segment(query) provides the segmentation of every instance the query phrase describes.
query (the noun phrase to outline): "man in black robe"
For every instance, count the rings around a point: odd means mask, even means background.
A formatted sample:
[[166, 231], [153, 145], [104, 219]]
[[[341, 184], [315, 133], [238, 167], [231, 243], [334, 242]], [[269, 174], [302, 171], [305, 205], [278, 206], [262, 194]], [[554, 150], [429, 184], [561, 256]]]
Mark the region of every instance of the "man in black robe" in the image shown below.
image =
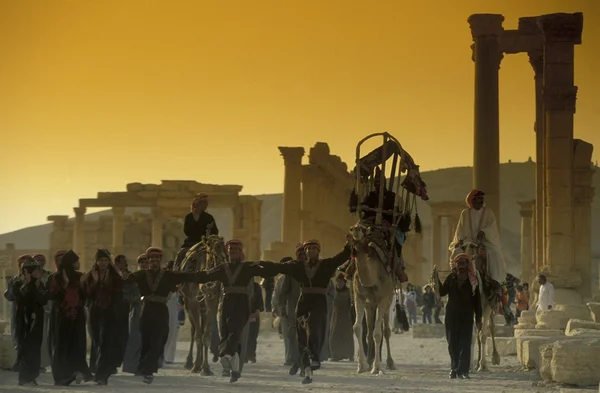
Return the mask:
[[41, 278], [42, 272], [41, 265], [34, 258], [30, 257], [23, 261], [20, 278], [14, 281], [12, 289], [16, 304], [16, 332], [18, 336], [17, 358], [19, 359], [19, 374], [18, 381], [19, 385], [37, 386], [36, 378], [39, 376], [40, 370], [41, 354], [44, 330], [44, 306], [47, 301], [47, 292]]
[[[296, 310], [298, 342], [300, 351], [302, 355], [302, 367], [304, 374], [303, 384], [312, 383], [312, 371], [320, 368], [320, 360], [319, 356], [324, 343], [327, 339], [325, 335], [326, 328], [327, 306], [326, 292], [332, 276], [336, 269], [351, 257], [351, 248], [350, 243], [346, 243], [344, 249], [332, 258], [319, 259], [321, 246], [318, 240], [310, 240], [303, 243], [307, 258], [306, 262], [296, 261], [283, 264], [270, 262], [261, 262], [261, 265], [274, 274], [283, 274], [290, 275], [298, 281], [302, 289]], [[352, 241], [351, 235], [347, 235], [348, 242]]]
[[451, 362], [450, 378], [470, 379], [469, 372], [471, 356], [471, 345], [474, 319], [478, 330], [482, 325], [482, 307], [480, 293], [477, 287], [472, 283], [474, 275], [469, 276], [469, 256], [462, 252], [454, 257], [455, 269], [448, 275], [443, 283], [437, 278], [440, 296], [448, 296], [445, 321], [446, 329], [446, 335]]
[[219, 324], [220, 338], [219, 353], [224, 369], [231, 370], [230, 383], [236, 382], [240, 377], [241, 334], [250, 317], [250, 294], [248, 288], [250, 283], [255, 276], [267, 277], [276, 275], [269, 272], [256, 263], [244, 262], [243, 246], [240, 240], [231, 240], [225, 244], [230, 262], [219, 265], [208, 271], [199, 272], [202, 276], [200, 283], [218, 281], [223, 284], [223, 298]]
[[256, 355], [257, 343], [260, 327], [260, 312], [266, 311], [263, 300], [261, 286], [257, 283], [253, 281], [254, 291], [250, 303], [249, 332], [247, 347], [247, 352], [246, 361], [252, 363], [256, 363]]
[[187, 214], [184, 220], [184, 233], [186, 237], [176, 257], [174, 270], [179, 270], [187, 252], [190, 248], [201, 241], [203, 236], [218, 235], [219, 231], [213, 216], [206, 211], [208, 204], [208, 194], [201, 193], [196, 195], [191, 204], [191, 212]]
[[[49, 367], [51, 360], [49, 352], [49, 342], [48, 338], [49, 330], [48, 331], [50, 317], [51, 307], [52, 302], [48, 300], [44, 308], [44, 330], [42, 348], [41, 355], [40, 372], [45, 372], [47, 367]], [[46, 259], [45, 255], [41, 254], [35, 254], [31, 256], [40, 264], [41, 272], [40, 279], [43, 286], [47, 288], [47, 284], [48, 280], [52, 273], [45, 269], [46, 263]]]
[[151, 384], [158, 369], [160, 359], [167, 341], [169, 330], [169, 312], [166, 306], [169, 294], [176, 290], [177, 285], [188, 282], [199, 282], [201, 276], [197, 273], [191, 273], [177, 272], [161, 269], [163, 258], [163, 250], [156, 247], [151, 247], [146, 250], [146, 254], [149, 264], [149, 270], [140, 270], [132, 273], [122, 272], [122, 277], [137, 284], [141, 295], [143, 304], [140, 319], [140, 327], [142, 342], [140, 358], [140, 372], [143, 376], [144, 383]]

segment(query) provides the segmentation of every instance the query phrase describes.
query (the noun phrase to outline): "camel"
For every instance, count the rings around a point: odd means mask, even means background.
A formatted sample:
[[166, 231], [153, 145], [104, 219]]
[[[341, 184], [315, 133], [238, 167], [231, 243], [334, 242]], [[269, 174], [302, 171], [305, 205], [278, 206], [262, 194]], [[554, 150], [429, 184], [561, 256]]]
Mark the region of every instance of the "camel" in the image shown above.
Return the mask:
[[[478, 372], [489, 371], [486, 355], [487, 351], [487, 345], [488, 331], [492, 339], [493, 352], [492, 357], [492, 365], [500, 365], [500, 357], [496, 347], [495, 338], [495, 316], [501, 305], [501, 297], [493, 291], [488, 298], [485, 293], [484, 288], [485, 282], [489, 276], [487, 273], [487, 260], [484, 253], [479, 252], [483, 249], [483, 245], [466, 241], [462, 246], [463, 251], [471, 257], [471, 263], [475, 266], [475, 270], [478, 282], [478, 288], [482, 305], [482, 328], [477, 333], [476, 337], [478, 348], [478, 355], [476, 364], [474, 364], [475, 357], [472, 355], [472, 368], [476, 368]], [[472, 344], [472, 354], [474, 351], [475, 339]]]
[[[378, 375], [383, 373], [381, 369], [381, 348], [382, 338], [385, 337], [387, 352], [386, 364], [389, 370], [396, 369], [392, 358], [389, 340], [391, 333], [389, 322], [389, 312], [394, 295], [394, 281], [392, 275], [387, 270], [380, 258], [379, 254], [370, 244], [371, 228], [360, 221], [350, 229], [353, 238], [356, 262], [356, 270], [353, 277], [353, 288], [355, 303], [356, 318], [353, 329], [359, 343], [358, 356], [358, 373], [366, 372], [370, 366], [366, 358], [362, 340], [363, 318], [366, 312], [367, 328], [367, 341], [375, 345], [374, 357], [371, 374]], [[375, 325], [371, 324], [375, 315]]]
[[[190, 283], [182, 285], [180, 292], [184, 297], [185, 308], [190, 324], [191, 339], [189, 351], [185, 364], [185, 368], [202, 375], [213, 375], [208, 362], [208, 352], [210, 348], [213, 321], [216, 317], [219, 300], [220, 285], [214, 282], [203, 284], [196, 284]], [[181, 271], [193, 271], [208, 270], [217, 265], [224, 263], [227, 259], [223, 237], [211, 234], [208, 238], [204, 237], [202, 241], [191, 247], [187, 252], [181, 267]], [[196, 358], [193, 357], [194, 343], [196, 347]]]

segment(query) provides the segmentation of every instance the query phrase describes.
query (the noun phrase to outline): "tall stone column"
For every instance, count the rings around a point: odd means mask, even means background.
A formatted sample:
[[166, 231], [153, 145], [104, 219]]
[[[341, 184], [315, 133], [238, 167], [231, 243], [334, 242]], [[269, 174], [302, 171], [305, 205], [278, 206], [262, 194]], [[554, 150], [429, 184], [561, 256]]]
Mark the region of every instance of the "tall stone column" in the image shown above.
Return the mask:
[[302, 199], [302, 161], [305, 151], [303, 147], [278, 147], [284, 159], [285, 170], [284, 175], [283, 207], [282, 218], [282, 232], [281, 236], [282, 242], [287, 243], [294, 244], [300, 241], [301, 237], [301, 221]]
[[112, 254], [116, 256], [123, 253], [123, 245], [124, 241], [123, 237], [124, 231], [124, 219], [125, 207], [112, 207], [113, 228], [112, 233], [113, 238], [112, 245]]
[[595, 292], [593, 276], [594, 272], [591, 246], [592, 240], [591, 234], [592, 230], [592, 204], [595, 192], [593, 185], [593, 176], [595, 172], [592, 165], [593, 145], [582, 140], [574, 139], [574, 146], [573, 177], [573, 231], [574, 253], [574, 262], [577, 270], [581, 272], [582, 284], [579, 291], [583, 299], [590, 299]]
[[[535, 211], [533, 215], [534, 235], [531, 240], [535, 243], [533, 258], [536, 265], [540, 270], [544, 262], [544, 232], [545, 228], [544, 224], [545, 178], [545, 160], [544, 156], [545, 152], [544, 102], [543, 95], [543, 82], [544, 62], [543, 47], [540, 45], [539, 49], [528, 52], [529, 60], [534, 71], [536, 111], [535, 116], [534, 129], [536, 137], [536, 182]], [[519, 19], [518, 31], [526, 38], [535, 37], [541, 35], [542, 33], [538, 25], [538, 17], [524, 17]]]
[[432, 254], [431, 258], [433, 265], [437, 265], [438, 269], [443, 269], [441, 262], [442, 258], [441, 257], [441, 225], [442, 217], [437, 215], [432, 215], [432, 223], [431, 250]]
[[533, 213], [534, 205], [534, 201], [525, 201], [520, 203], [519, 201], [521, 218], [521, 271], [520, 278], [522, 282], [530, 282], [535, 270], [535, 262], [533, 258], [532, 239], [534, 235]]
[[152, 247], [158, 247], [162, 248], [163, 244], [163, 222], [164, 218], [162, 210], [159, 208], [152, 208]]
[[320, 231], [316, 224], [316, 221], [318, 217], [319, 195], [318, 185], [316, 181], [318, 178], [318, 167], [313, 164], [302, 166], [302, 209], [301, 216], [302, 220], [301, 229], [301, 237], [302, 241], [314, 238], [318, 238]]
[[87, 263], [85, 255], [85, 219], [86, 207], [74, 207], [75, 216], [73, 232], [73, 247], [75, 252], [79, 255], [80, 259], [80, 267], [82, 271], [86, 268]]
[[468, 19], [474, 43], [473, 48], [473, 59], [475, 63], [475, 88], [474, 145], [473, 177], [474, 187], [486, 192], [486, 204], [495, 214], [499, 228], [501, 219], [500, 208], [500, 157], [499, 134], [499, 68], [503, 55], [499, 47], [499, 39], [503, 32], [502, 24], [504, 20], [503, 15], [491, 14], [473, 14]]
[[446, 218], [446, 230], [447, 232], [446, 237], [446, 241], [444, 245], [446, 250], [448, 250], [447, 252], [447, 259], [449, 260], [451, 256], [452, 252], [448, 249], [448, 247], [451, 243], [454, 237], [455, 232], [457, 224], [457, 221], [455, 217], [449, 216], [447, 217]]
[[[573, 14], [552, 14], [539, 17], [538, 24], [544, 35], [544, 58], [545, 62], [544, 75], [545, 143], [546, 194], [545, 215], [546, 238], [545, 243], [545, 270], [551, 277], [551, 281], [557, 289], [573, 289], [581, 286], [581, 276], [574, 268], [573, 230], [572, 226], [573, 218], [572, 198], [573, 126], [577, 88], [574, 84], [574, 45], [580, 43], [583, 25], [583, 16], [580, 12]], [[563, 291], [562, 295], [556, 294], [556, 302], [566, 304], [581, 304], [581, 298], [577, 296], [575, 291]]]

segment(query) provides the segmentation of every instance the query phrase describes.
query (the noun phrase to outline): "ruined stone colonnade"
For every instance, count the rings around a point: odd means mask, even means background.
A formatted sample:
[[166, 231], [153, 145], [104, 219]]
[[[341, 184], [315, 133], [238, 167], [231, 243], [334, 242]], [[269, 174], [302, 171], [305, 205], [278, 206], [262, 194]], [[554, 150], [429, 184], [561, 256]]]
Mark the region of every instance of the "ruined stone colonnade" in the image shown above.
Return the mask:
[[[209, 197], [209, 206], [213, 208], [231, 208], [233, 215], [232, 237], [239, 239], [244, 243], [246, 257], [251, 260], [259, 260], [261, 247], [261, 208], [262, 202], [255, 197], [246, 195], [238, 195], [243, 186], [202, 184], [194, 181], [162, 181], [160, 185], [135, 183], [127, 184], [127, 192], [99, 192], [97, 198], [79, 199], [79, 206], [74, 208], [75, 219], [71, 225], [67, 216], [51, 216], [47, 219], [55, 224], [51, 239], [50, 255], [60, 248], [73, 248], [80, 256], [82, 269], [86, 269], [86, 264], [91, 263], [92, 254], [88, 253], [98, 247], [109, 247], [113, 256], [124, 253], [137, 255], [150, 246], [162, 247], [168, 256], [176, 253], [184, 240], [180, 220], [189, 213], [192, 199], [198, 193], [206, 193]], [[102, 217], [94, 223], [85, 220], [87, 208], [108, 207], [112, 209], [112, 217]], [[126, 208], [149, 208], [152, 214], [141, 214], [125, 215]]]
[[573, 122], [577, 89], [574, 83], [574, 46], [580, 44], [583, 26], [582, 13], [562, 14], [520, 18], [518, 30], [503, 30], [504, 16], [495, 14], [475, 14], [468, 19], [473, 39], [473, 59], [475, 63], [475, 111], [474, 134], [474, 187], [485, 190], [487, 206], [494, 211], [500, 224], [499, 127], [498, 75], [503, 54], [527, 53], [534, 71], [536, 102], [535, 124], [536, 140], [536, 199], [534, 203], [520, 204], [525, 230], [522, 234], [524, 259], [523, 273], [529, 272], [524, 279], [530, 279], [533, 272], [545, 271], [557, 289], [557, 302], [568, 304], [580, 304], [583, 298], [591, 297], [591, 220], [582, 216], [590, 211], [594, 191], [591, 182], [593, 171], [591, 162], [592, 144], [573, 138]]
[[[447, 249], [453, 239], [456, 228], [459, 221], [461, 212], [466, 207], [463, 201], [452, 201], [434, 202], [428, 201], [431, 211], [432, 218], [431, 235], [431, 265], [436, 265], [439, 269], [444, 270], [448, 264], [451, 252]], [[446, 232], [444, 237], [442, 233], [442, 221], [445, 221]]]

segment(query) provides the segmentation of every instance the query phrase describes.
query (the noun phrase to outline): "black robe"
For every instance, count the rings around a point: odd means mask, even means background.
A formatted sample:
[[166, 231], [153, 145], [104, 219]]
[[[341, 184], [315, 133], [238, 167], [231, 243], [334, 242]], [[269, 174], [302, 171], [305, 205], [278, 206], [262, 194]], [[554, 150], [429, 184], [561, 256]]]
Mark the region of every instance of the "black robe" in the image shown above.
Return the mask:
[[139, 371], [139, 365], [141, 350], [141, 334], [139, 324], [141, 312], [141, 302], [139, 290], [135, 282], [125, 282], [123, 291], [124, 303], [126, 303], [128, 312], [126, 318], [128, 329], [126, 348], [124, 354], [122, 370], [127, 373], [137, 374]]
[[254, 282], [254, 291], [251, 299], [250, 306], [251, 306], [250, 311], [251, 315], [249, 323], [249, 333], [247, 349], [247, 360], [254, 362], [256, 361], [256, 357], [257, 341], [260, 328], [260, 312], [265, 311], [264, 301], [263, 300], [261, 287], [258, 283]]
[[208, 271], [199, 272], [202, 276], [202, 283], [216, 281], [223, 283], [223, 294], [222, 311], [220, 316], [219, 329], [220, 342], [219, 347], [219, 356], [223, 356], [228, 355], [233, 357], [236, 353], [240, 356], [241, 350], [240, 338], [245, 325], [248, 321], [250, 314], [250, 306], [248, 290], [248, 284], [256, 276], [267, 277], [275, 275], [276, 273], [269, 274], [269, 272], [258, 264], [249, 262], [240, 262], [236, 263], [226, 263], [219, 265]]
[[479, 290], [476, 289], [474, 292], [468, 277], [459, 283], [458, 274], [453, 272], [447, 276], [443, 284], [439, 282], [439, 292], [442, 297], [448, 295], [448, 301], [446, 307], [446, 315], [445, 319], [446, 333], [448, 348], [451, 359], [451, 371], [461, 374], [465, 374], [469, 372], [471, 356], [471, 345], [473, 330], [474, 316], [477, 322], [480, 322], [482, 317], [482, 308]]
[[312, 266], [307, 262], [296, 261], [285, 263], [261, 262], [261, 265], [274, 274], [280, 273], [292, 276], [301, 285], [301, 294], [296, 308], [298, 343], [302, 359], [302, 369], [311, 366], [311, 360], [315, 369], [321, 366], [319, 356], [324, 343], [327, 339], [326, 334], [327, 314], [328, 310], [327, 305], [326, 291], [332, 276], [336, 269], [350, 258], [351, 250], [350, 246], [345, 246], [343, 250], [333, 257], [320, 260]]
[[85, 293], [81, 281], [81, 273], [74, 271], [68, 272], [69, 280], [68, 285], [64, 286], [61, 269], [49, 279], [49, 291], [50, 297], [53, 302], [51, 316], [51, 331], [52, 335], [50, 340], [52, 347], [52, 373], [56, 385], [67, 386], [75, 381], [78, 372], [87, 380], [92, 378], [86, 359], [86, 320], [84, 307]]
[[108, 278], [94, 282], [91, 274], [87, 276], [84, 287], [86, 291], [89, 316], [89, 330], [92, 343], [90, 355], [90, 368], [95, 374], [95, 381], [106, 382], [109, 377], [115, 373], [122, 360], [122, 341], [120, 325], [123, 281], [111, 265], [107, 270]]
[[17, 357], [19, 364], [19, 384], [34, 382], [39, 375], [41, 364], [41, 354], [44, 331], [44, 306], [47, 302], [48, 298], [47, 290], [41, 282], [36, 283], [34, 279], [28, 283], [18, 279], [13, 282], [12, 293], [15, 299], [16, 307], [16, 316], [15, 320], [16, 328], [16, 333], [18, 338]]
[[166, 304], [170, 293], [176, 290], [176, 286], [185, 282], [200, 282], [200, 273], [188, 273], [163, 270], [156, 271], [147, 270], [133, 272], [127, 279], [136, 283], [142, 297], [142, 308], [140, 318], [140, 328], [142, 344], [140, 356], [140, 373], [145, 376], [150, 376], [157, 372], [160, 358], [163, 353], [164, 347], [167, 341], [169, 330], [169, 312]]
[[335, 289], [330, 326], [329, 344], [332, 360], [354, 359], [354, 341], [351, 305], [349, 289], [345, 286], [341, 289], [336, 286]]

